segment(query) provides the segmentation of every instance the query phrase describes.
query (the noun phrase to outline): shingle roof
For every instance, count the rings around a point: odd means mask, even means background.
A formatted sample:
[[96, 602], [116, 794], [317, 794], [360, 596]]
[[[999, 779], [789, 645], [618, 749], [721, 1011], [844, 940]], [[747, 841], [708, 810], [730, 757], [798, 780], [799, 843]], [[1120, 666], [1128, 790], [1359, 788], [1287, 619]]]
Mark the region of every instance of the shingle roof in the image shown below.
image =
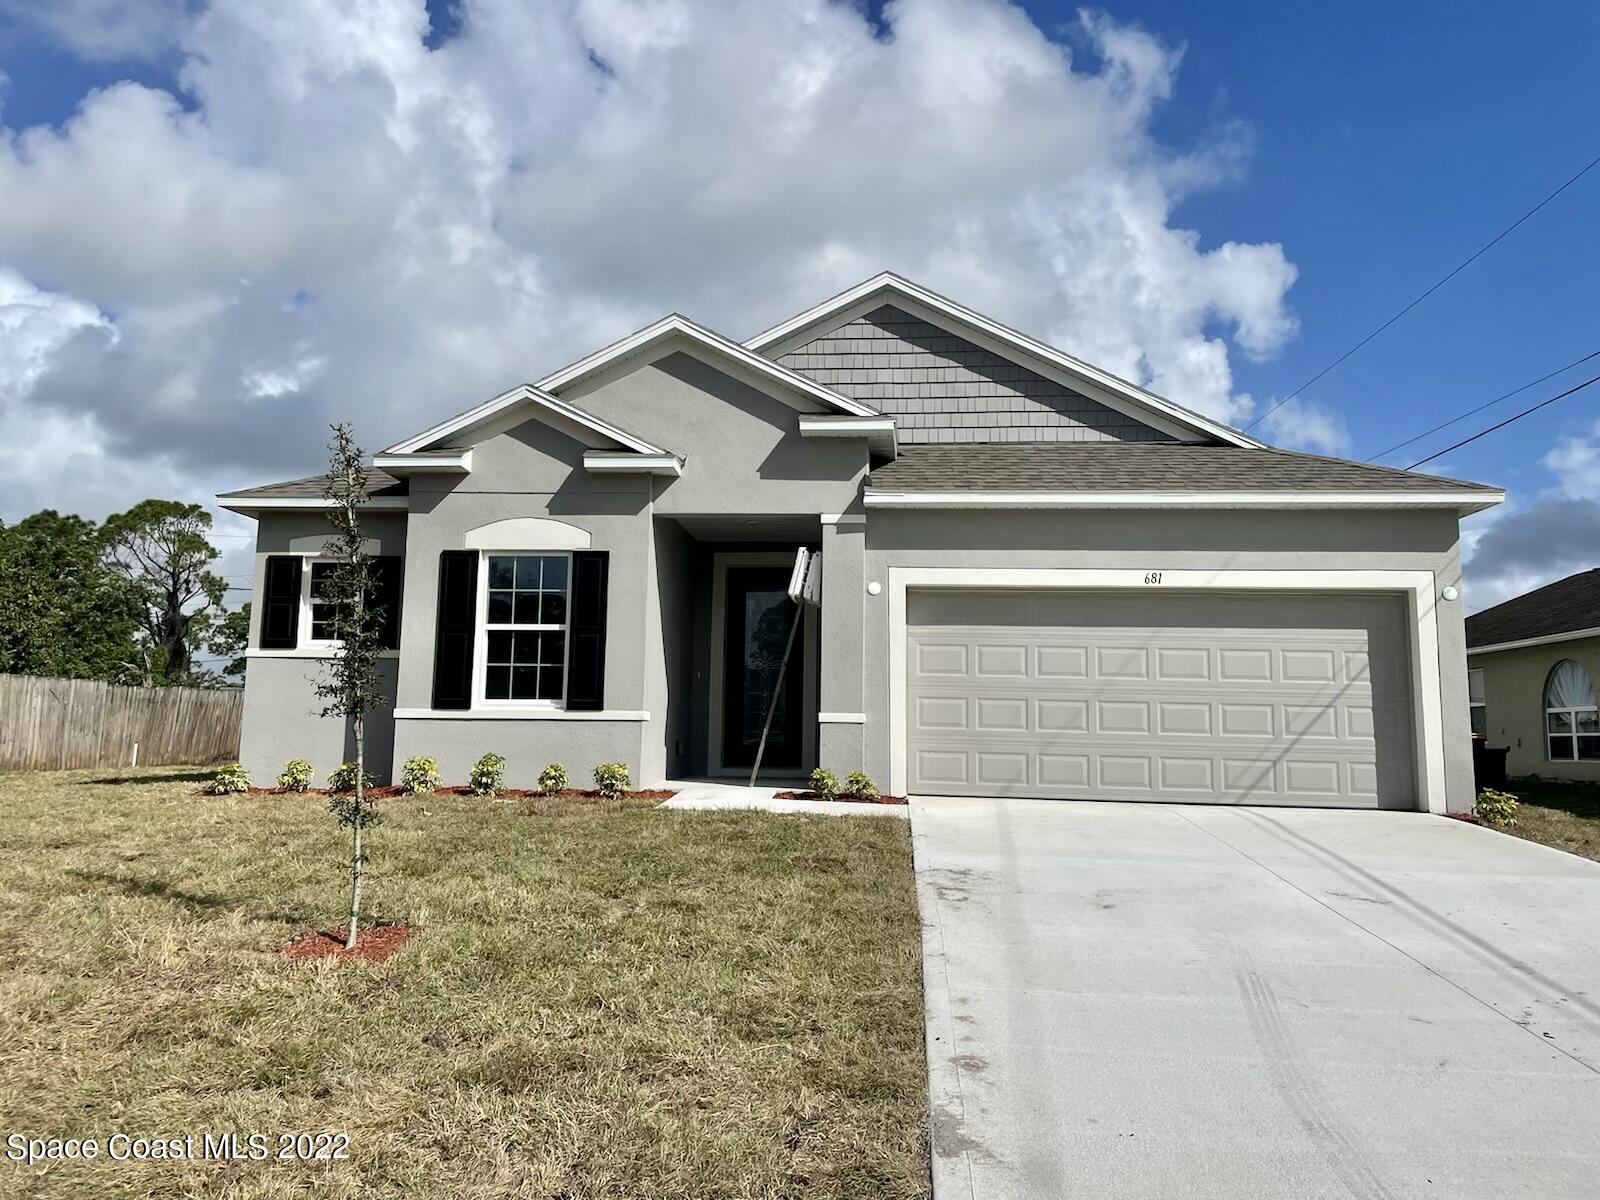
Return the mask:
[[1471, 648], [1557, 635], [1574, 631], [1600, 628], [1600, 567], [1552, 583], [1470, 616], [1465, 620], [1467, 648]]
[[870, 490], [884, 492], [1030, 492], [1343, 491], [1413, 491], [1468, 490], [1496, 493], [1490, 486], [1279, 449], [1212, 445], [1016, 444], [964, 444], [902, 447], [896, 460], [873, 470], [869, 480]]
[[[283, 482], [236, 490], [227, 494], [231, 498], [274, 499], [302, 498], [321, 499], [327, 476], [317, 475]], [[403, 496], [409, 492], [407, 482], [379, 469], [368, 467], [369, 494], [374, 497]]]

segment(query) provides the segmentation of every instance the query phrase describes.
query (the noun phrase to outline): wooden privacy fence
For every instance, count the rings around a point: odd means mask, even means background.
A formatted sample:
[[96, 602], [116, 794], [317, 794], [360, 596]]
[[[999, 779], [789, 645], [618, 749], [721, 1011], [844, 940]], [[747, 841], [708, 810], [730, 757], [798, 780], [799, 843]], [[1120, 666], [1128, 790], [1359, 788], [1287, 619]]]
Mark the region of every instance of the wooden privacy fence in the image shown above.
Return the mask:
[[238, 758], [243, 692], [192, 688], [142, 688], [117, 686], [97, 681], [9, 675], [0, 675], [0, 771], [130, 766], [136, 758], [139, 765], [205, 764]]

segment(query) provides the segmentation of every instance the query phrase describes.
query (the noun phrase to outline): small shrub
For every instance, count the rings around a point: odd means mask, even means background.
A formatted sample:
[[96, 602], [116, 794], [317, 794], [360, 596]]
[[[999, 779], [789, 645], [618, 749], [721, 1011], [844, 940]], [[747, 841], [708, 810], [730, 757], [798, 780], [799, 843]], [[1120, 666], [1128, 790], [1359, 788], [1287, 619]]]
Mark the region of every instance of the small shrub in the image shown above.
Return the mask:
[[293, 759], [288, 761], [277, 779], [277, 786], [284, 791], [295, 792], [304, 792], [308, 790], [314, 777], [313, 766], [305, 759]]
[[839, 786], [837, 776], [829, 770], [818, 767], [810, 773], [808, 784], [809, 790], [827, 800], [835, 800], [838, 794]]
[[1473, 810], [1478, 819], [1487, 825], [1498, 828], [1514, 826], [1517, 822], [1516, 815], [1519, 805], [1518, 798], [1513, 794], [1489, 788], [1479, 791]]
[[407, 758], [403, 764], [400, 779], [400, 785], [403, 792], [412, 795], [431, 795], [439, 788], [440, 778], [437, 761], [430, 756], [418, 755]]
[[878, 799], [881, 794], [871, 778], [861, 771], [855, 771], [848, 775], [845, 785], [845, 793], [859, 800], [870, 801]]
[[599, 764], [594, 770], [593, 777], [597, 789], [602, 796], [608, 799], [616, 799], [631, 787], [631, 778], [628, 765], [624, 763]]
[[[356, 788], [356, 765], [352, 762], [344, 762], [329, 775], [329, 791], [336, 793], [347, 793], [354, 792]], [[364, 789], [369, 789], [375, 786], [375, 776], [368, 770], [363, 772]]]
[[481, 796], [494, 796], [502, 790], [506, 761], [505, 757], [489, 751], [474, 764], [469, 775], [469, 786], [472, 793]]
[[538, 778], [538, 788], [542, 795], [549, 796], [561, 791], [569, 786], [569, 778], [566, 768], [561, 763], [553, 763], [546, 766], [541, 772]]
[[251, 786], [250, 781], [242, 765], [238, 763], [231, 763], [220, 766], [203, 788], [204, 793], [215, 795], [221, 795], [247, 792]]

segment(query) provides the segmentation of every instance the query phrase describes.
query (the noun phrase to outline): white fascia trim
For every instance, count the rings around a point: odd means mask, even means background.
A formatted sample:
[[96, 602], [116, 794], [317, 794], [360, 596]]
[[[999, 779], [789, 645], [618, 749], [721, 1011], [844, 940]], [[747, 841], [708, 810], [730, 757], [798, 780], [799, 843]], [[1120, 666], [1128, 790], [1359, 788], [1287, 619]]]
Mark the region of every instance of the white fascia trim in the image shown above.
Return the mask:
[[651, 718], [648, 712], [636, 710], [594, 710], [572, 711], [554, 708], [531, 708], [506, 707], [493, 709], [440, 710], [424, 708], [396, 708], [392, 714], [396, 720], [532, 720], [555, 721], [648, 722]]
[[1471, 656], [1538, 646], [1588, 638], [1600, 637], [1600, 627], [1595, 627], [1532, 638], [1468, 648], [1466, 654]]
[[645, 473], [665, 475], [676, 477], [681, 476], [683, 463], [677, 456], [669, 453], [649, 454], [587, 450], [583, 456], [583, 464], [586, 470], [597, 473]]
[[557, 392], [600, 371], [614, 362], [642, 352], [666, 338], [680, 335], [741, 364], [745, 367], [812, 398], [832, 409], [854, 416], [881, 416], [875, 410], [822, 385], [678, 314], [670, 315], [540, 380], [537, 386], [547, 392]]
[[[265, 498], [224, 494], [216, 497], [219, 507], [246, 515], [259, 510], [285, 510], [324, 511], [334, 506], [332, 501], [319, 497], [269, 497]], [[362, 510], [405, 511], [408, 507], [408, 498], [401, 496], [375, 497], [358, 507]]]
[[373, 467], [392, 472], [415, 473], [471, 473], [473, 451], [469, 449], [448, 452], [380, 453], [373, 457]]
[[1262, 449], [1265, 444], [1236, 429], [1210, 419], [996, 321], [891, 272], [883, 272], [749, 339], [745, 345], [760, 352], [802, 329], [879, 292], [891, 292], [913, 300], [1027, 354], [1087, 380], [1142, 407], [1232, 445]]
[[867, 508], [994, 509], [1113, 508], [1167, 508], [1190, 509], [1235, 508], [1300, 509], [1444, 508], [1467, 512], [1477, 512], [1504, 501], [1504, 492], [1464, 491], [1416, 492], [1214, 492], [1208, 491], [1166, 492], [892, 492], [866, 488], [862, 501]]
[[556, 397], [536, 385], [521, 384], [480, 405], [386, 449], [384, 455], [405, 454], [424, 450], [438, 442], [484, 423], [516, 405], [529, 404], [541, 407], [591, 430], [627, 449], [646, 454], [662, 454], [666, 451]]
[[803, 437], [863, 437], [875, 434], [894, 433], [896, 426], [894, 418], [885, 416], [859, 417], [802, 414], [799, 418], [799, 427]]
[[824, 724], [864, 724], [866, 719], [865, 714], [860, 712], [818, 712], [818, 722]]
[[1368, 591], [1404, 593], [1414, 631], [1411, 641], [1411, 676], [1418, 797], [1429, 813], [1446, 813], [1443, 715], [1434, 575], [1428, 571], [1382, 570], [1246, 570], [1162, 569], [1159, 584], [1147, 584], [1144, 569], [892, 567], [888, 568], [890, 794], [906, 795], [908, 767], [905, 727], [906, 706], [907, 592], [919, 588], [1139, 590], [1145, 592], [1179, 590]]
[[895, 418], [886, 416], [862, 417], [825, 415], [817, 416], [802, 414], [799, 419], [800, 434], [804, 438], [866, 438], [870, 450], [882, 457], [894, 459], [898, 451], [897, 428]]

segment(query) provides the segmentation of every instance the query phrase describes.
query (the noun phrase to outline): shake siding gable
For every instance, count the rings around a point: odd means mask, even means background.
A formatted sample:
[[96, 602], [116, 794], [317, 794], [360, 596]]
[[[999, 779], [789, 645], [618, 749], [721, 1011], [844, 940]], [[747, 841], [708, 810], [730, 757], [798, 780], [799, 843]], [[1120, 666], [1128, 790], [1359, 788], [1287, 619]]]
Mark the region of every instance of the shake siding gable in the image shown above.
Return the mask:
[[896, 416], [900, 444], [947, 444], [957, 442], [1172, 442], [1169, 436], [892, 305], [886, 305], [834, 329], [781, 357], [780, 363], [838, 391]]

